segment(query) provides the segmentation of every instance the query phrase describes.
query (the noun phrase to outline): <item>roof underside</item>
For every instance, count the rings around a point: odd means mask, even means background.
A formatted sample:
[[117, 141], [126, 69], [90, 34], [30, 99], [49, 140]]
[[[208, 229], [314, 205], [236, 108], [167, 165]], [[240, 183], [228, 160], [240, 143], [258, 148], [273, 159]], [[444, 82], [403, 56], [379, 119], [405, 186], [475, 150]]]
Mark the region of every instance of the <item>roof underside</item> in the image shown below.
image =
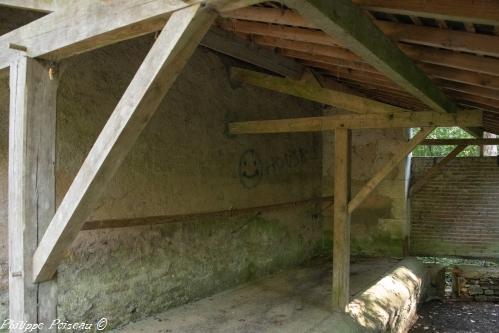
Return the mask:
[[[455, 15], [445, 15], [446, 8], [436, 8], [434, 13], [410, 11], [400, 5], [404, 1], [376, 1], [354, 0], [384, 33], [398, 45], [400, 49], [418, 65], [448, 97], [465, 109], [479, 109], [484, 111], [484, 130], [493, 133], [499, 133], [499, 27], [494, 25], [499, 14], [499, 4], [483, 0], [484, 7], [475, 2], [471, 5], [479, 14], [470, 12], [470, 18], [461, 16], [458, 21]], [[296, 12], [276, 2], [267, 2], [262, 4], [227, 13], [216, 22], [219, 27], [232, 32], [258, 45], [272, 49], [283, 56], [290, 57], [341, 85], [345, 91], [415, 111], [429, 110], [427, 106], [349, 50], [304, 19]], [[435, 7], [449, 1], [434, 1]], [[386, 3], [383, 7], [376, 7], [371, 4]], [[484, 8], [494, 6], [496, 12], [490, 13], [490, 8]]]

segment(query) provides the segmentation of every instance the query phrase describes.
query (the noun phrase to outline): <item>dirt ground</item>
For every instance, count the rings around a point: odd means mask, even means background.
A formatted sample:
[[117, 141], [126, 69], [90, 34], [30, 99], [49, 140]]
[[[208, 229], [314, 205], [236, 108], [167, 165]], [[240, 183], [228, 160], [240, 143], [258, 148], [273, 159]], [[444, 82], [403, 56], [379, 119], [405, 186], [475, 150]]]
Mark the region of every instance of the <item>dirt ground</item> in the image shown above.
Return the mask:
[[419, 312], [419, 317], [417, 321], [410, 331], [410, 333], [421, 333], [419, 332], [432, 333], [499, 333], [499, 303], [481, 302], [447, 302], [433, 301], [423, 305]]

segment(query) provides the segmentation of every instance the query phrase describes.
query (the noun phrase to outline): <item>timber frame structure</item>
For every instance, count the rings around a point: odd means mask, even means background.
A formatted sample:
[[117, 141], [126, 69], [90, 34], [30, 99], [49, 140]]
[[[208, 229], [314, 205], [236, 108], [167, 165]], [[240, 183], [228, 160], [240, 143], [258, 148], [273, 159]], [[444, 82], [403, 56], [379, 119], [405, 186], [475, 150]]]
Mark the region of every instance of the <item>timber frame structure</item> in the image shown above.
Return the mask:
[[[0, 37], [0, 71], [10, 74], [9, 197], [9, 252], [10, 316], [12, 320], [34, 322], [55, 318], [56, 287], [51, 281], [64, 254], [82, 228], [109, 180], [118, 168], [194, 51], [199, 44], [243, 60], [280, 76], [233, 68], [232, 76], [235, 80], [330, 105], [354, 113], [348, 115], [291, 119], [267, 120], [228, 124], [231, 134], [252, 134], [315, 131], [335, 131], [334, 231], [332, 309], [343, 312], [349, 300], [350, 215], [389, 173], [438, 126], [460, 126], [479, 136], [484, 130], [499, 133], [499, 79], [499, 36], [481, 33], [472, 23], [499, 27], [498, 10], [476, 12], [466, 6], [464, 1], [447, 1], [449, 11], [442, 12], [423, 1], [411, 1], [396, 7], [390, 1], [344, 0], [284, 0], [279, 3], [256, 0], [156, 0], [144, 2], [139, 0], [31, 1], [1, 0], [0, 4], [51, 13]], [[59, 206], [55, 207], [54, 192], [55, 126], [57, 79], [56, 64], [66, 58], [121, 41], [157, 31], [161, 32], [96, 141]], [[354, 197], [350, 193], [350, 131], [359, 128], [409, 128], [422, 128]], [[430, 17], [444, 24], [446, 19], [466, 22], [466, 32], [424, 26], [418, 16]], [[396, 14], [407, 15], [412, 20], [412, 24], [403, 24]], [[449, 37], [454, 43], [442, 45]], [[457, 142], [461, 151], [466, 142]], [[464, 43], [454, 42], [461, 37]]]

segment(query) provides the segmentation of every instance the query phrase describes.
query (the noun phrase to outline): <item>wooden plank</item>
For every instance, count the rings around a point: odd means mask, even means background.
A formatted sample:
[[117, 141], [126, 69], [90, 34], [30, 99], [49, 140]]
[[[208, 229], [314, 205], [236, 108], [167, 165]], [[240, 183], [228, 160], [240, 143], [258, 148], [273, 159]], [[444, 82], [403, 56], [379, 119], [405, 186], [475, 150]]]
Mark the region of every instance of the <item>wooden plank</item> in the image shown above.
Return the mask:
[[456, 21], [460, 22], [475, 23], [491, 25], [499, 25], [499, 7], [496, 0], [482, 0], [478, 1], [462, 0], [440, 0], [436, 1], [418, 0], [353, 0], [353, 3], [368, 10], [379, 11], [394, 14], [399, 14], [426, 17], [435, 19]]
[[10, 85], [9, 169], [8, 229], [9, 233], [9, 318], [15, 323], [26, 322], [31, 323], [50, 322], [56, 318], [56, 283], [51, 281], [38, 285], [34, 283], [32, 275], [32, 259], [37, 244], [55, 211], [55, 133], [56, 99], [58, 82], [57, 78], [50, 80], [48, 74], [48, 66], [35, 60], [19, 56], [11, 66]]
[[447, 98], [419, 68], [390, 40], [374, 24], [359, 8], [352, 4], [350, 0], [338, 0], [334, 1], [320, 0], [286, 0], [285, 3], [299, 11], [302, 16], [315, 24], [326, 33], [341, 41], [341, 44], [352, 51], [392, 80], [433, 109], [440, 112], [453, 112], [457, 111], [457, 105]]
[[[223, 28], [236, 31], [241, 30], [263, 36], [274, 36], [274, 38], [285, 38], [289, 42], [293, 41], [312, 42], [324, 45], [338, 44], [340, 42], [333, 38], [325, 39], [322, 31], [304, 31], [304, 29], [297, 29], [292, 27], [317, 28], [306, 21], [294, 11], [260, 7], [257, 11], [249, 8], [235, 11], [225, 14], [226, 17], [247, 19], [255, 22], [239, 22], [235, 21], [222, 23]], [[480, 57], [469, 54], [464, 54], [438, 48], [427, 47], [420, 45], [411, 45], [403, 43], [398, 43], [400, 48], [413, 59], [419, 62], [430, 63], [489, 74], [499, 75], [499, 61], [495, 59]], [[465, 33], [466, 39], [461, 38], [461, 34], [455, 35], [453, 30], [440, 32], [444, 35], [438, 41], [434, 38], [433, 42], [440, 47], [445, 47], [445, 38], [449, 37], [451, 41], [462, 42], [466, 48], [471, 49], [478, 44], [482, 44], [483, 51], [497, 53], [497, 47], [493, 46], [483, 45], [482, 37], [475, 34]], [[434, 33], [436, 29], [425, 27], [420, 27], [419, 41]], [[386, 31], [396, 42], [406, 34], [399, 35], [395, 29], [391, 28]], [[276, 29], [271, 26], [266, 27], [258, 22], [265, 23], [272, 23], [290, 26]], [[411, 29], [415, 26], [398, 24], [393, 26], [405, 27], [407, 29]], [[491, 42], [497, 43], [498, 37], [492, 36], [492, 40], [486, 39]], [[385, 27], [381, 23], [380, 28]], [[294, 35], [293, 39], [288, 37]], [[304, 47], [298, 43], [298, 46]]]
[[440, 79], [435, 81], [440, 85], [445, 92], [450, 90], [458, 92], [462, 92], [477, 96], [493, 99], [499, 101], [499, 90], [492, 89], [468, 84], [459, 82], [444, 80], [446, 79]]
[[443, 48], [456, 51], [465, 52], [496, 57], [499, 57], [499, 37], [493, 35], [479, 34], [462, 31], [404, 24], [382, 21], [376, 21], [377, 26], [389, 37], [400, 42]]
[[207, 0], [206, 5], [213, 8], [219, 12], [220, 13], [237, 10], [237, 9], [246, 7], [254, 5], [266, 1], [264, 0]]
[[475, 145], [499, 145], [499, 138], [475, 138], [473, 139], [428, 139], [421, 142], [420, 145], [462, 145], [466, 146]]
[[409, 196], [413, 196], [430, 180], [435, 176], [451, 161], [468, 146], [464, 145], [459, 145], [452, 150], [446, 157], [441, 160], [431, 168], [427, 172], [426, 174], [414, 183], [411, 187], [409, 191]]
[[254, 21], [275, 24], [283, 24], [287, 25], [313, 29], [318, 29], [310, 20], [310, 22], [304, 19], [296, 11], [264, 7], [248, 7], [224, 13], [220, 16], [227, 18], [249, 21]]
[[33, 263], [33, 273], [36, 281], [44, 281], [52, 277], [66, 250], [75, 238], [103, 192], [107, 183], [112, 177], [156, 110], [160, 103], [216, 17], [216, 13], [200, 5], [194, 5], [174, 13], [155, 42], [96, 141], [57, 210], [35, 253]]
[[499, 90], [499, 76], [490, 75], [486, 74], [481, 74], [469, 71], [455, 69], [447, 67], [437, 65], [429, 64], [421, 64], [421, 68], [426, 72], [433, 77], [447, 80], [457, 82], [483, 87], [491, 89]]
[[270, 50], [256, 45], [223, 30], [216, 28], [212, 28], [206, 35], [201, 42], [202, 45], [216, 51], [257, 66], [278, 74], [295, 79], [299, 79], [304, 71], [304, 66], [291, 59], [281, 56]]
[[348, 212], [351, 214], [372, 192], [400, 163], [405, 158], [411, 153], [413, 149], [433, 131], [435, 127], [426, 127], [428, 128], [423, 128], [408, 142], [402, 147], [395, 154], [369, 181], [354, 197], [348, 204]]
[[439, 127], [451, 127], [455, 126], [464, 127], [477, 127], [482, 125], [482, 111], [458, 111], [457, 113], [451, 114], [445, 114], [433, 112], [408, 112], [389, 114], [368, 114], [346, 115], [315, 117], [311, 117], [288, 119], [240, 122], [230, 123], [229, 130], [231, 134], [255, 134], [308, 132], [334, 130], [340, 128], [363, 129], [386, 128], [403, 128], [436, 126]]
[[326, 197], [314, 198], [290, 202], [279, 203], [270, 205], [259, 206], [255, 207], [239, 208], [217, 211], [202, 212], [186, 214], [159, 216], [143, 217], [124, 219], [95, 220], [86, 222], [81, 230], [90, 230], [112, 228], [120, 228], [162, 224], [188, 222], [196, 219], [219, 218], [223, 217], [225, 218], [229, 217], [249, 215], [257, 213], [274, 212], [277, 210], [283, 210], [295, 208], [299, 206], [303, 206], [314, 203], [319, 204], [327, 203], [332, 204], [333, 200], [333, 196], [324, 196]]
[[155, 0], [148, 1], [136, 0], [118, 0], [114, 1], [100, 0], [85, 0], [84, 2], [76, 1], [56, 7], [59, 9], [35, 21], [0, 37], [0, 70], [8, 66], [11, 58], [16, 55], [9, 47], [12, 43], [27, 48], [26, 54], [31, 57], [36, 57], [56, 61], [108, 45], [161, 30], [169, 16], [174, 12], [192, 5], [202, 4], [209, 8], [221, 12], [236, 9], [260, 2], [261, 0]]
[[349, 301], [350, 297], [350, 289], [349, 285], [350, 275], [350, 214], [348, 211], [348, 203], [350, 199], [351, 143], [351, 131], [348, 129], [338, 129], [335, 131], [334, 190], [333, 252], [332, 303], [332, 307], [333, 311], [344, 312]]
[[181, 0], [154, 0], [145, 2], [140, 0], [127, 0], [111, 1], [87, 0], [84, 7], [76, 1], [53, 13], [47, 15], [16, 30], [10, 32], [0, 37], [0, 69], [8, 66], [10, 59], [16, 53], [8, 47], [12, 43], [21, 45], [27, 48], [26, 54], [31, 57], [38, 57], [49, 60], [55, 61], [124, 40], [136, 37], [159, 30], [163, 27], [169, 15], [173, 12], [189, 6], [189, 4], [202, 1], [193, 0], [188, 3]]
[[313, 101], [337, 107], [345, 110], [363, 114], [370, 113], [374, 113], [389, 114], [408, 111], [404, 109], [365, 98], [348, 94], [341, 92], [319, 87], [305, 83], [300, 82], [239, 68], [231, 68], [231, 78], [237, 81], [267, 89], [307, 99]]

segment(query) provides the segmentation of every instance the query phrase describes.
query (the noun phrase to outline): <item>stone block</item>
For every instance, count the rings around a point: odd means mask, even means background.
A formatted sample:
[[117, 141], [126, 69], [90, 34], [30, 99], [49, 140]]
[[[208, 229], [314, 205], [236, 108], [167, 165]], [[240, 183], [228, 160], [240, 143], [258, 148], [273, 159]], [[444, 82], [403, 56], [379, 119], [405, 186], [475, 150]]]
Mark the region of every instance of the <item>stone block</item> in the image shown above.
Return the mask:
[[481, 295], [483, 294], [483, 289], [478, 285], [472, 285], [468, 288], [468, 292], [470, 296]]

